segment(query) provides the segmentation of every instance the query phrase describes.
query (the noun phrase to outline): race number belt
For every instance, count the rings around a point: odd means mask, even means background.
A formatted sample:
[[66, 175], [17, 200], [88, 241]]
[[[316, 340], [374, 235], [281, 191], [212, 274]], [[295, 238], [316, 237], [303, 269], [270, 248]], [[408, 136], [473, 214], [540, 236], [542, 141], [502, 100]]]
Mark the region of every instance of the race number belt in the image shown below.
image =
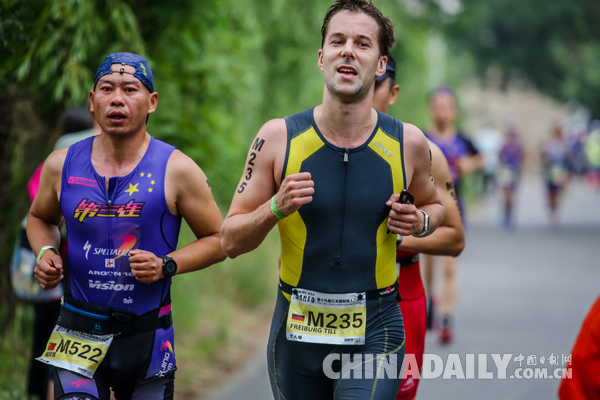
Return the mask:
[[390, 287], [373, 291], [350, 293], [323, 293], [300, 288], [293, 288], [280, 280], [280, 288], [291, 295], [286, 326], [286, 336], [288, 340], [311, 343], [350, 345], [365, 345], [365, 335], [367, 315], [366, 310], [366, 301], [371, 298], [379, 298], [397, 294], [397, 284]]
[[[398, 282], [396, 282], [392, 285], [384, 288], [371, 290], [362, 292], [366, 295], [366, 299], [369, 300], [381, 298], [386, 297], [392, 295], [398, 295]], [[288, 294], [291, 295], [293, 290], [296, 288], [284, 282], [280, 278], [279, 283], [279, 289]]]
[[56, 325], [50, 337], [44, 352], [37, 360], [53, 366], [75, 372], [88, 378], [92, 378], [96, 370], [106, 355], [113, 339], [113, 335], [94, 335], [76, 331], [57, 325]]
[[62, 303], [61, 309], [58, 320], [58, 325], [86, 333], [98, 335], [111, 334], [128, 334], [137, 332], [155, 330], [160, 328], [167, 329], [172, 325], [172, 316], [170, 312], [170, 297], [167, 296], [162, 306], [140, 316], [129, 312], [99, 306], [89, 303], [77, 300], [65, 294]]
[[58, 320], [44, 352], [37, 360], [56, 367], [72, 371], [87, 377], [92, 378], [98, 366], [105, 357], [112, 342], [114, 335], [169, 328], [172, 324], [172, 319], [170, 311], [170, 296], [166, 296], [162, 306], [140, 316], [132, 313], [99, 306], [74, 299], [66, 293], [61, 301], [62, 305]]

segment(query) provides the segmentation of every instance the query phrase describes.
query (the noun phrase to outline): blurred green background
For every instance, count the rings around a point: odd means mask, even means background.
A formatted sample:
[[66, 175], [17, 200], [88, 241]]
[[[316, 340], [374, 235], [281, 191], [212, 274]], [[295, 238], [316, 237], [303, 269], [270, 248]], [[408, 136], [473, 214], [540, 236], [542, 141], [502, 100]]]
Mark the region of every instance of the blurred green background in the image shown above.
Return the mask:
[[[0, 181], [2, 185], [0, 200], [0, 354], [0, 399], [24, 398], [25, 378], [33, 312], [30, 306], [18, 302], [12, 293], [8, 268], [18, 224], [29, 208], [25, 184], [59, 136], [59, 119], [66, 108], [86, 104], [96, 68], [109, 52], [133, 51], [147, 58], [153, 70], [155, 89], [159, 94], [158, 111], [149, 119], [149, 133], [178, 147], [197, 162], [209, 177], [218, 205], [225, 215], [242, 170], [247, 149], [260, 126], [271, 118], [282, 117], [321, 103], [323, 83], [317, 64], [321, 23], [329, 3], [322, 0], [172, 0], [168, 2], [153, 0], [0, 0]], [[428, 122], [426, 95], [434, 86], [445, 83], [460, 89], [469, 79], [484, 82], [492, 70], [503, 88], [515, 81], [559, 100], [581, 104], [597, 117], [600, 113], [600, 2], [593, 0], [549, 2], [538, 0], [375, 0], [375, 4], [396, 23], [397, 46], [392, 50], [398, 64], [397, 80], [402, 89], [398, 102], [389, 110], [392, 115], [426, 129]], [[174, 284], [175, 321], [178, 333], [179, 359], [197, 363], [210, 358], [235, 333], [229, 323], [239, 313], [250, 315], [272, 301], [277, 277], [278, 238], [275, 233], [255, 252], [194, 274], [179, 277]], [[193, 385], [193, 379], [180, 375], [183, 386]], [[192, 236], [184, 230], [180, 244], [188, 243]], [[463, 118], [469, 118], [468, 110], [463, 110]]]

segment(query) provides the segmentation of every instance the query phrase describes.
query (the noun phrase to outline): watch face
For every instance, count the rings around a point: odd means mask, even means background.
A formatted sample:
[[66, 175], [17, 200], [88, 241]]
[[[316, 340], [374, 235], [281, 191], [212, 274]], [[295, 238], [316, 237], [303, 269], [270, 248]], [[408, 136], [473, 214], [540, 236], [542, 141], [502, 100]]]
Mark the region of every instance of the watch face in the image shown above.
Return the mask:
[[177, 265], [175, 261], [171, 259], [166, 259], [164, 265], [163, 270], [165, 275], [170, 276], [172, 276], [176, 273], [177, 269]]

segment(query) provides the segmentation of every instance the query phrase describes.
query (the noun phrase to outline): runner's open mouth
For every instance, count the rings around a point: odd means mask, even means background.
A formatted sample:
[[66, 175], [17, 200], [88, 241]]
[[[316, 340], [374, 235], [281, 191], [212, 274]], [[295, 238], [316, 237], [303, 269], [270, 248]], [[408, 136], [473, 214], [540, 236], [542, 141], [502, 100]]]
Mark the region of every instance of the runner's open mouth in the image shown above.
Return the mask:
[[357, 73], [355, 69], [354, 68], [342, 66], [343, 67], [338, 68], [337, 72], [338, 71], [340, 73], [350, 74], [357, 75]]

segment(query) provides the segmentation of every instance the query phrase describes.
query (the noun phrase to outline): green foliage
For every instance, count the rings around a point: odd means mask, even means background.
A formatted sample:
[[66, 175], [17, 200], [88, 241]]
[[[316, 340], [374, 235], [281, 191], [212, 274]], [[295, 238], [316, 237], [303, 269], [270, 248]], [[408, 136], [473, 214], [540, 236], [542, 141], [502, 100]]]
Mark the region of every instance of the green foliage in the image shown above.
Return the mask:
[[192, 3], [190, 12], [178, 16], [177, 20], [149, 43], [150, 52], [155, 62], [156, 85], [161, 96], [157, 113], [152, 117], [149, 130], [159, 137], [178, 146], [199, 163], [209, 178], [217, 201], [223, 205], [228, 204], [241, 173], [247, 150], [260, 126], [269, 119], [290, 114], [318, 103], [321, 85], [316, 64], [316, 52], [319, 44], [318, 27], [304, 26], [308, 21], [315, 25], [310, 10], [316, 8], [317, 1], [287, 4], [284, 8], [284, 2], [271, 0], [259, 2], [228, 2], [218, 6], [208, 3]]
[[[96, 68], [106, 54], [116, 51], [134, 51], [148, 58], [154, 73], [156, 89], [160, 96], [157, 112], [149, 119], [148, 132], [179, 147], [202, 167], [209, 178], [219, 204], [227, 205], [237, 184], [248, 146], [261, 125], [269, 119], [282, 117], [315, 105], [321, 101], [323, 82], [316, 64], [322, 18], [329, 4], [316, 0], [293, 2], [283, 0], [233, 1], [228, 2], [179, 0], [168, 4], [157, 0], [111, 0], [99, 3], [88, 0], [73, 0], [57, 2], [31, 1], [26, 4], [4, 0], [9, 18], [3, 19], [0, 34], [7, 62], [0, 66], [0, 86], [14, 79], [27, 88], [48, 126], [54, 126], [60, 109], [86, 101]], [[396, 51], [400, 67], [399, 80], [403, 88], [396, 115], [409, 121], [426, 119], [421, 102], [426, 92], [424, 68], [427, 56], [422, 50], [427, 32], [422, 21], [407, 18], [402, 8], [385, 3], [383, 9], [396, 23], [399, 39]]]
[[600, 55], [600, 3], [595, 0], [588, 0], [548, 2], [540, 0], [521, 1], [517, 0], [493, 0], [485, 1], [465, 0], [464, 11], [453, 23], [449, 24], [446, 31], [456, 50], [470, 53], [477, 61], [479, 71], [484, 74], [489, 66], [501, 66], [507, 80], [513, 77], [524, 77], [539, 89], [561, 100], [576, 100], [590, 108], [593, 114], [600, 115], [600, 74], [596, 65]]
[[[174, 279], [172, 292], [174, 323], [176, 334], [175, 348], [186, 349], [177, 353], [178, 360], [183, 363], [202, 364], [213, 358], [226, 342], [240, 339], [234, 327], [239, 325], [236, 320], [247, 315], [254, 318], [260, 308], [273, 302], [277, 289], [279, 237], [275, 229], [267, 237], [263, 244], [255, 251], [241, 256], [233, 260], [229, 259], [205, 270], [179, 276]], [[185, 385], [187, 381], [189, 386], [197, 388], [197, 372], [192, 368], [178, 370], [178, 379]], [[180, 236], [180, 247], [193, 239], [192, 231], [185, 225]]]
[[20, 304], [16, 310], [15, 322], [10, 329], [1, 336], [0, 341], [0, 376], [0, 400], [10, 400], [20, 398], [26, 399], [26, 380], [28, 368], [28, 361], [31, 356], [31, 349], [33, 318], [33, 307], [29, 305]]
[[[137, 19], [127, 4], [120, 0], [108, 0], [104, 2], [94, 2], [87, 0], [72, 0], [59, 2], [29, 1], [27, 5], [15, 2], [7, 11], [12, 17], [3, 32], [3, 36], [7, 35], [12, 26], [18, 28], [20, 34], [7, 39], [6, 51], [12, 53], [8, 67], [13, 68], [18, 65], [13, 71], [7, 71], [10, 78], [15, 78], [33, 90], [42, 89], [51, 93], [52, 99], [70, 106], [77, 105], [85, 102], [94, 76], [94, 68], [102, 54], [112, 51], [110, 42], [117, 42], [120, 48], [130, 49], [141, 54], [145, 53], [144, 42], [139, 33]], [[21, 42], [24, 46], [17, 47], [8, 40]]]
[[[441, 9], [440, 2], [424, 1], [420, 2], [410, 1], [400, 2], [382, 2], [380, 7], [385, 16], [390, 17], [395, 26], [396, 44], [392, 52], [397, 64], [396, 82], [401, 88], [397, 102], [389, 110], [390, 114], [403, 121], [414, 124], [422, 130], [427, 129], [429, 122], [429, 117], [427, 105], [428, 94], [434, 88], [442, 84], [447, 84], [453, 87], [458, 87], [466, 76], [470, 66], [468, 58], [445, 54], [445, 44], [443, 28], [455, 17]], [[437, 39], [440, 49], [431, 50], [432, 43]], [[441, 72], [436, 75], [431, 72]], [[434, 52], [436, 57], [431, 57]]]
[[429, 62], [425, 51], [429, 30], [426, 26], [407, 19], [402, 13], [396, 11], [392, 18], [395, 24], [397, 39], [396, 45], [392, 53], [397, 63], [396, 83], [401, 86], [400, 92], [396, 103], [390, 108], [389, 113], [395, 117], [405, 122], [414, 124], [423, 130], [426, 126], [429, 119], [426, 108], [426, 102], [427, 94], [432, 85], [426, 72], [429, 66]]

